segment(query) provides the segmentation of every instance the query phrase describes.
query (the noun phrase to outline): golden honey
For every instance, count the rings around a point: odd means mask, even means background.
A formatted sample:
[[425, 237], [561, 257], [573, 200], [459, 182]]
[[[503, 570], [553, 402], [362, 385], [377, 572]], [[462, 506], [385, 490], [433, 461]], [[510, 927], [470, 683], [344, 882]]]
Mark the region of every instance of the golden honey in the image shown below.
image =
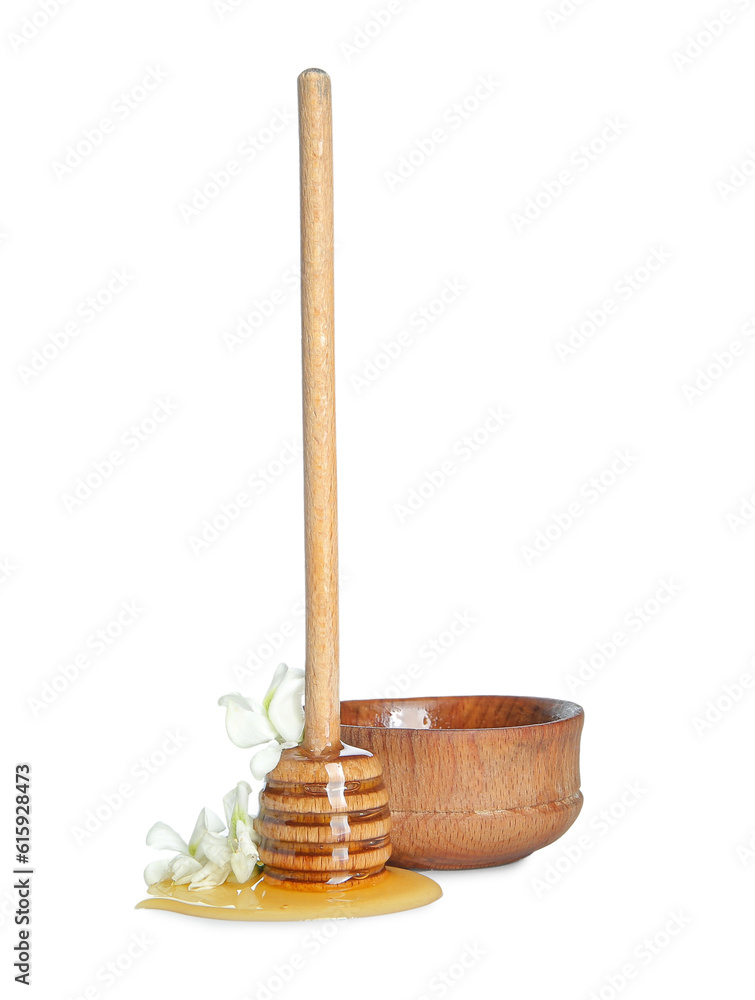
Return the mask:
[[250, 881], [242, 885], [227, 882], [211, 889], [195, 890], [167, 881], [150, 886], [148, 890], [150, 898], [139, 903], [136, 908], [165, 910], [203, 918], [248, 921], [293, 921], [371, 916], [403, 911], [429, 904], [443, 896], [440, 886], [431, 879], [414, 871], [388, 867], [378, 876], [344, 888], [337, 885], [313, 889], [269, 881], [257, 870]]

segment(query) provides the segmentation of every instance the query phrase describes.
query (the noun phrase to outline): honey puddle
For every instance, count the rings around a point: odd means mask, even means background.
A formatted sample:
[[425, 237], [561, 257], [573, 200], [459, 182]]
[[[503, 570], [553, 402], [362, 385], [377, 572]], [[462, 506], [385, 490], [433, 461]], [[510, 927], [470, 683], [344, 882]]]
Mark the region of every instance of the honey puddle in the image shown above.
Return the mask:
[[204, 918], [249, 921], [289, 921], [349, 917], [364, 917], [402, 911], [426, 905], [440, 898], [442, 894], [440, 886], [431, 879], [414, 871], [387, 867], [384, 874], [348, 889], [335, 886], [326, 889], [310, 890], [266, 882], [264, 874], [256, 873], [249, 882], [242, 885], [226, 883], [208, 890], [189, 890], [187, 885], [176, 885], [169, 881], [154, 884], [147, 890], [151, 898], [139, 902], [136, 908], [165, 910]]

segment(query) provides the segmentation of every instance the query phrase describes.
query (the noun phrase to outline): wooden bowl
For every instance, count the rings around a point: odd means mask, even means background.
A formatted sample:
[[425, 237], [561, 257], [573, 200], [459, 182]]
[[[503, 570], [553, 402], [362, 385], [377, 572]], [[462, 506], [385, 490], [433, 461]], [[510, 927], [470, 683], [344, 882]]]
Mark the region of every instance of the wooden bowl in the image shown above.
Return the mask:
[[346, 743], [369, 750], [381, 760], [392, 820], [392, 865], [422, 869], [460, 869], [496, 866], [516, 861], [557, 840], [572, 824], [581, 810], [579, 747], [584, 715], [582, 707], [569, 701], [544, 698], [487, 695], [345, 701], [341, 703], [342, 738]]

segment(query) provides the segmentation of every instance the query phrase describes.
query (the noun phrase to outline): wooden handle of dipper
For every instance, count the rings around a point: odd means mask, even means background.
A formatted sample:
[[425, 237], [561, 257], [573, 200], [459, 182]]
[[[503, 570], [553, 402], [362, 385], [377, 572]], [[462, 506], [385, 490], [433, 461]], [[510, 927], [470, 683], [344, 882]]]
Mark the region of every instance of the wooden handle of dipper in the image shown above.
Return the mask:
[[306, 667], [304, 748], [317, 754], [340, 750], [337, 503], [334, 355], [334, 282], [333, 175], [331, 81], [327, 73], [318, 69], [307, 69], [298, 77], [300, 153], [302, 346], [306, 604]]
[[267, 775], [254, 828], [260, 838], [259, 849], [267, 883], [281, 882], [315, 890], [337, 886], [341, 889], [362, 885], [371, 878], [382, 878], [391, 851], [388, 800], [379, 759], [358, 749], [345, 753], [340, 740], [337, 516], [333, 302], [333, 175], [330, 77], [320, 69], [307, 69], [298, 77], [301, 181], [302, 336], [306, 597], [305, 732], [302, 746], [285, 749], [276, 767]]

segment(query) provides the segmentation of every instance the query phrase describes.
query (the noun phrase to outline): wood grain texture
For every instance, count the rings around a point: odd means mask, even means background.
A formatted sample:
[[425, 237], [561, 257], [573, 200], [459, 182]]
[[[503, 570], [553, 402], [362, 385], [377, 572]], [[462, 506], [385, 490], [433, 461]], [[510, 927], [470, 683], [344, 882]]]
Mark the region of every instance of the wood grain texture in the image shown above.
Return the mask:
[[305, 70], [298, 78], [300, 149], [303, 420], [305, 527], [306, 660], [305, 723], [304, 746], [317, 753], [340, 748], [337, 495], [335, 414], [333, 175], [331, 93], [330, 77], [320, 69]]
[[343, 746], [340, 737], [338, 610], [338, 567], [333, 300], [333, 176], [330, 78], [322, 70], [310, 69], [299, 75], [299, 104], [301, 199], [303, 424], [304, 454], [306, 597], [305, 727], [303, 745], [284, 751], [276, 768], [267, 775], [254, 825], [261, 839], [259, 849], [265, 880], [310, 889], [355, 888], [385, 876], [384, 866], [390, 855], [390, 816], [380, 760], [363, 750]]
[[259, 849], [267, 878], [307, 884], [311, 888], [328, 887], [346, 880], [361, 880], [379, 875], [391, 853], [390, 838], [391, 820], [380, 760], [356, 748], [346, 748], [337, 756], [318, 757], [299, 747], [284, 751], [278, 766], [267, 776], [265, 787], [260, 795], [260, 811], [253, 825], [261, 840]]
[[581, 808], [579, 748], [584, 716], [581, 707], [571, 702], [540, 698], [492, 696], [343, 701], [341, 708], [343, 739], [375, 754], [382, 762], [392, 815], [392, 865], [414, 868], [451, 869], [485, 867], [513, 862], [556, 840], [572, 825]]

